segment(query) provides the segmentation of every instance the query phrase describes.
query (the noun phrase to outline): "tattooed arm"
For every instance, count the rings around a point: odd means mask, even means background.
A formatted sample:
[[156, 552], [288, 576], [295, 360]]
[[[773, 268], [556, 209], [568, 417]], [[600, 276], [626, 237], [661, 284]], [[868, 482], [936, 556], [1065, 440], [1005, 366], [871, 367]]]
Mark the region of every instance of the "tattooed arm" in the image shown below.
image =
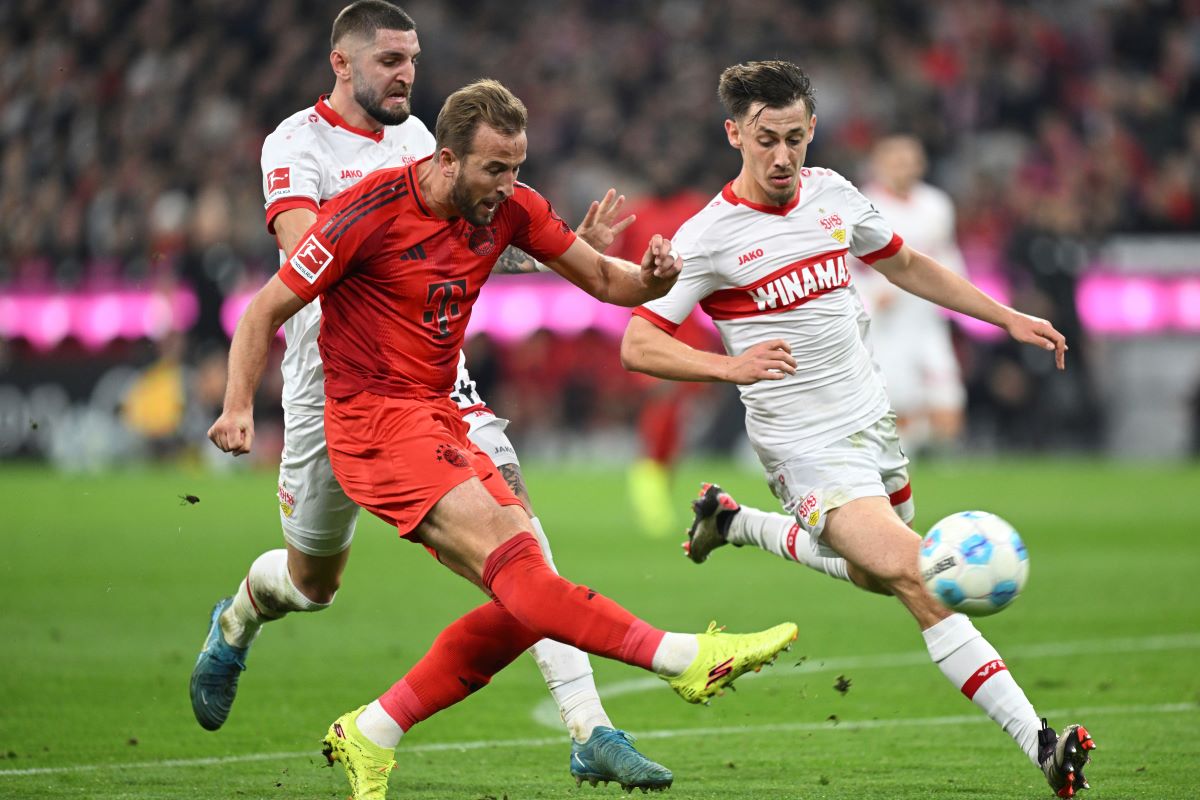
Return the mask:
[[[635, 221], [636, 217], [632, 214], [617, 222], [616, 218], [625, 200], [624, 195], [617, 195], [615, 189], [610, 188], [602, 200], [592, 202], [584, 219], [576, 230], [576, 234], [600, 253], [604, 253], [619, 234]], [[550, 270], [517, 248], [508, 247], [502, 254], [493, 268], [493, 274], [528, 274], [536, 272], [546, 272]]]
[[506, 464], [497, 467], [502, 476], [514, 494], [523, 504], [527, 513], [533, 515], [530, 499], [518, 464]]
[[496, 274], [527, 274], [545, 270], [539, 270], [539, 263], [519, 249], [509, 246], [501, 255], [491, 271]]

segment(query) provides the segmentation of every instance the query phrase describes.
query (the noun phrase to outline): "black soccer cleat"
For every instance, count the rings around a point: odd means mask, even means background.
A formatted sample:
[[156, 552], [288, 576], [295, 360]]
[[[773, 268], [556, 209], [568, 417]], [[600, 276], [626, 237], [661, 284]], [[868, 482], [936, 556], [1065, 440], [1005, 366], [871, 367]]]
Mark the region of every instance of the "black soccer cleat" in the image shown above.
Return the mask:
[[703, 483], [697, 499], [691, 502], [694, 518], [688, 532], [688, 541], [682, 545], [686, 556], [695, 563], [703, 563], [714, 549], [728, 544], [726, 535], [733, 517], [740, 509], [739, 504], [717, 484]]
[[1091, 788], [1083, 774], [1083, 767], [1091, 761], [1089, 751], [1096, 749], [1096, 744], [1082, 725], [1074, 724], [1067, 726], [1060, 737], [1043, 717], [1042, 728], [1038, 733], [1039, 751], [1039, 763], [1050, 786], [1059, 798], [1071, 798], [1080, 790]]

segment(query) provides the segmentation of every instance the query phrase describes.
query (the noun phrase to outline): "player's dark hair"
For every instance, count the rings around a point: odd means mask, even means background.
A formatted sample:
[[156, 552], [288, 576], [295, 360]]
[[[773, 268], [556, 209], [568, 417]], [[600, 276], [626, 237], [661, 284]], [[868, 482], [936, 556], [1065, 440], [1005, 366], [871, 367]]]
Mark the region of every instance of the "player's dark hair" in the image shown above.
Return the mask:
[[474, 135], [480, 124], [485, 124], [505, 136], [514, 136], [525, 130], [527, 125], [527, 110], [521, 100], [499, 82], [492, 79], [480, 79], [456, 91], [447, 98], [437, 117], [435, 128], [436, 145], [438, 149], [447, 148], [461, 159], [470, 153]]
[[733, 120], [742, 120], [753, 104], [762, 103], [764, 108], [778, 109], [787, 107], [802, 99], [810, 115], [815, 113], [815, 98], [811, 80], [800, 67], [791, 62], [776, 60], [746, 62], [726, 68], [719, 77], [718, 96]]
[[357, 0], [341, 10], [334, 22], [331, 35], [331, 49], [335, 49], [345, 36], [353, 35], [373, 41], [377, 29], [409, 31], [415, 30], [415, 22], [404, 10], [385, 0]]

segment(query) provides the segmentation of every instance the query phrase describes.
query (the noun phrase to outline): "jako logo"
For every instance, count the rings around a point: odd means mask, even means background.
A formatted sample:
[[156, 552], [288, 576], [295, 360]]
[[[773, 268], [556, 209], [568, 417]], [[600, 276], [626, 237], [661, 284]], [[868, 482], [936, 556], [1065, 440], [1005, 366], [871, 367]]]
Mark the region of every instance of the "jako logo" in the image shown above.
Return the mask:
[[362, 170], [354, 169], [343, 169], [340, 175], [340, 179], [355, 178], [362, 178], [363, 174]]
[[738, 265], [741, 266], [763, 256], [765, 251], [761, 248], [758, 248], [742, 255], [739, 258]]

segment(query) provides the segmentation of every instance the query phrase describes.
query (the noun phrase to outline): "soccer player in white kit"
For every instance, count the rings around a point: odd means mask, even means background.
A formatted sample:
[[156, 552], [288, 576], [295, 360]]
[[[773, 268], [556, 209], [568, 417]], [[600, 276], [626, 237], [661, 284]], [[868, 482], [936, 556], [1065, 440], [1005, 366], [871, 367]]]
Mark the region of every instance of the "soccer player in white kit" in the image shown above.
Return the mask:
[[[965, 391], [951, 339], [950, 322], [937, 306], [892, 284], [872, 269], [853, 271], [871, 319], [871, 341], [876, 361], [886, 379], [887, 391], [906, 449], [918, 452], [927, 446], [942, 452], [956, 445], [964, 426]], [[871, 180], [862, 190], [883, 217], [889, 221], [909, 246], [929, 256], [960, 275], [966, 275], [964, 260], [955, 240], [955, 210], [949, 194], [923, 181], [927, 163], [923, 146], [914, 136], [899, 134], [881, 138], [872, 149]]]
[[[907, 526], [914, 513], [907, 472], [888, 398], [865, 341], [869, 323], [848, 272], [846, 259], [856, 255], [905, 291], [1004, 328], [1014, 339], [1051, 351], [1063, 369], [1066, 342], [1050, 323], [1001, 305], [928, 256], [908, 247], [866, 198], [835, 171], [802, 166], [816, 123], [811, 83], [802, 70], [790, 62], [766, 61], [731, 66], [721, 76], [719, 94], [731, 118], [724, 123], [729, 144], [742, 153], [742, 171], [700, 212], [683, 225], [672, 241], [685, 263], [670, 293], [634, 311], [620, 351], [625, 367], [671, 380], [726, 381], [740, 385], [749, 437], [788, 516], [742, 507], [718, 487], [708, 484], [697, 502], [688, 555], [698, 563], [724, 543], [750, 544], [865, 588], [895, 596], [917, 620], [931, 657], [945, 676], [1015, 740], [1061, 797], [1087, 786], [1081, 771], [1094, 744], [1083, 727], [1070, 724], [1060, 737], [1040, 719], [998, 654], [966, 616], [952, 613], [926, 591], [917, 568], [920, 537]], [[714, 319], [728, 355], [696, 351], [671, 336], [697, 303]]]
[[[205, 729], [217, 730], [228, 716], [250, 646], [263, 625], [294, 611], [320, 611], [332, 605], [349, 552], [359, 510], [338, 485], [328, 459], [323, 422], [324, 375], [317, 342], [320, 323], [319, 301], [312, 302], [285, 323], [286, 347], [283, 361], [285, 436], [277, 493], [286, 548], [268, 551], [255, 560], [234, 596], [219, 601], [212, 612], [208, 635], [192, 676], [190, 690], [195, 717]], [[377, 169], [416, 162], [434, 151], [434, 137], [420, 120], [410, 115], [410, 95], [420, 48], [414, 24], [408, 14], [384, 0], [360, 0], [343, 9], [333, 24], [331, 62], [336, 78], [334, 92], [283, 121], [263, 144], [262, 161], [267, 227], [278, 238], [282, 254], [291, 251], [315, 218], [319, 205]], [[570, 769], [577, 782], [617, 781], [625, 788], [661, 789], [671, 785], [672, 772], [639, 754], [624, 731], [614, 729], [598, 697], [587, 654], [558, 642], [543, 639], [530, 649], [557, 703], [572, 740]], [[497, 417], [478, 396], [460, 352], [458, 376], [452, 396], [470, 427], [470, 439], [489, 455], [519, 499], [530, 509], [516, 454], [504, 431], [508, 421]], [[632, 218], [611, 226], [623, 199], [610, 190], [603, 201], [593, 203], [578, 234], [603, 250]], [[533, 510], [528, 511], [548, 562], [553, 567], [549, 544]], [[523, 271], [524, 254], [514, 250], [501, 259], [510, 271]]]

